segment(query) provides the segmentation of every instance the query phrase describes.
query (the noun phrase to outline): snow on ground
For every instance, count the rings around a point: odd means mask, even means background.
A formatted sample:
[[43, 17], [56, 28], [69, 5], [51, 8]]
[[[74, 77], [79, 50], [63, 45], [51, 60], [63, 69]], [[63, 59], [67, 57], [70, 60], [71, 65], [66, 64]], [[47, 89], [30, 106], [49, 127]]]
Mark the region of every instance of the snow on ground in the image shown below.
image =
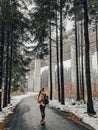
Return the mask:
[[23, 95], [17, 96], [12, 96], [11, 99], [11, 104], [4, 108], [2, 108], [2, 112], [0, 112], [0, 122], [3, 122], [6, 117], [10, 114], [13, 113], [13, 110], [17, 104], [21, 102], [21, 100], [27, 97], [31, 96], [38, 95], [38, 93], [27, 92]]
[[[52, 107], [58, 108], [63, 111], [71, 112], [75, 114], [80, 119], [84, 122], [88, 124], [94, 128], [96, 129], [94, 130], [98, 130], [98, 99], [94, 100], [94, 108], [96, 112], [96, 115], [95, 116], [91, 116], [87, 114], [87, 106], [85, 102], [85, 104], [81, 101], [82, 102], [77, 102], [71, 99], [72, 100], [66, 99], [65, 101], [65, 105], [61, 105], [57, 100], [53, 100], [49, 102], [49, 106]], [[22, 99], [30, 96], [38, 95], [38, 93], [26, 92], [28, 93], [23, 94], [25, 95], [17, 96], [12, 96], [11, 99], [11, 104], [8, 106], [2, 109], [2, 112], [0, 112], [0, 122], [3, 122], [6, 117], [7, 116], [12, 113], [13, 113], [13, 110], [17, 104], [21, 102]]]
[[87, 114], [87, 104], [81, 101], [82, 102], [75, 102], [77, 101], [67, 99], [65, 102], [65, 105], [61, 105], [57, 100], [50, 101], [50, 107], [54, 107], [59, 109], [63, 111], [70, 112], [74, 113], [78, 118], [87, 124], [88, 124], [96, 130], [98, 130], [98, 99], [94, 100], [94, 110], [96, 111], [96, 115], [91, 115], [91, 116]]

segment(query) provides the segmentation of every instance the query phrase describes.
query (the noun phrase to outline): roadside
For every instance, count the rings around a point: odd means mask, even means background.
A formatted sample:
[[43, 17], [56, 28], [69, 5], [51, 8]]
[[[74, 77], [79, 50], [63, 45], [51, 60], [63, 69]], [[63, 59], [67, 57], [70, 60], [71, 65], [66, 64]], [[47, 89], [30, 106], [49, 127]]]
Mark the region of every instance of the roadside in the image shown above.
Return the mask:
[[72, 120], [74, 122], [80, 125], [84, 126], [90, 130], [96, 130], [88, 124], [87, 124], [84, 122], [74, 114], [70, 112], [62, 111], [58, 109], [53, 107], [53, 109], [54, 109], [59, 112], [60, 112], [62, 116], [66, 119]]
[[0, 130], [2, 130], [4, 126], [8, 120], [9, 115], [12, 114], [15, 108], [21, 101], [23, 99], [27, 97], [33, 96], [38, 94], [37, 93], [29, 92], [24, 93], [20, 92], [14, 92], [16, 93], [12, 93], [11, 96], [11, 104], [4, 108], [2, 108], [2, 111], [0, 113]]
[[52, 107], [56, 108], [56, 109], [61, 111], [65, 113], [66, 116], [67, 114], [69, 118], [72, 118], [72, 120], [75, 120], [79, 122], [81, 121], [82, 122], [87, 126], [91, 126], [89, 127], [96, 129], [94, 130], [98, 130], [98, 101], [97, 97], [94, 101], [93, 99], [94, 106], [95, 112], [96, 110], [96, 115], [89, 115], [87, 112], [87, 106], [86, 102], [81, 101], [81, 102], [76, 101], [72, 99], [67, 99], [66, 97], [65, 104], [66, 105], [61, 105], [60, 101], [59, 103], [58, 100], [54, 100], [50, 101], [50, 102], [49, 106]]

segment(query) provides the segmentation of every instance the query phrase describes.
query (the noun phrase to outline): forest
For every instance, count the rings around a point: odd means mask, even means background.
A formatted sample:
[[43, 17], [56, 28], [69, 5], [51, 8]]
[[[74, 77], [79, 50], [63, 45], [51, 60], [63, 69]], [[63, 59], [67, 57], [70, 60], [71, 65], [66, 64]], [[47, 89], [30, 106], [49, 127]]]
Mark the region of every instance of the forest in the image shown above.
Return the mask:
[[[49, 54], [50, 78], [50, 101], [53, 97], [52, 74], [52, 42], [55, 41], [56, 45], [57, 70], [58, 100], [61, 104], [65, 104], [64, 82], [63, 53], [63, 33], [66, 29], [64, 21], [68, 19], [74, 22], [73, 28], [74, 28], [75, 51], [76, 55], [76, 93], [77, 93], [76, 97], [76, 101], [85, 100], [84, 88], [83, 67], [83, 44], [84, 42], [85, 54], [84, 52], [85, 58], [85, 74], [87, 93], [87, 112], [91, 114], [96, 114], [93, 104], [92, 89], [91, 81], [90, 64], [90, 47], [89, 32], [90, 32], [89, 28], [91, 25], [96, 33], [96, 37], [95, 42], [96, 40], [97, 63], [98, 65], [98, 30], [97, 32], [98, 26], [98, 1], [96, 0], [39, 0], [28, 0], [28, 2], [23, 0], [17, 1], [19, 0], [0, 0], [0, 111], [2, 111], [2, 107], [6, 107], [10, 103], [11, 99], [11, 92], [16, 91], [21, 88], [21, 83], [25, 82], [26, 74], [30, 71], [29, 66], [31, 60], [38, 59], [44, 59]], [[82, 78], [81, 85], [81, 90], [79, 87], [79, 76], [78, 45], [78, 22], [81, 26], [81, 73]], [[54, 31], [55, 37], [52, 37]], [[60, 52], [58, 48], [58, 47], [60, 47]]]

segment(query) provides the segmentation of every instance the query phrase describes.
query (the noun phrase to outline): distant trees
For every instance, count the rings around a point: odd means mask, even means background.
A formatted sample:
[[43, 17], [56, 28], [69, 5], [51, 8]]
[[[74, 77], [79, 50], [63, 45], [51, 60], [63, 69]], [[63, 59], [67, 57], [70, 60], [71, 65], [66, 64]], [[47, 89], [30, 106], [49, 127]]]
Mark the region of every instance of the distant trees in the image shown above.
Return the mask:
[[96, 45], [97, 59], [97, 69], [98, 67], [98, 1], [96, 0], [92, 1], [94, 0], [90, 0], [89, 2], [88, 0], [88, 12], [90, 15], [89, 19], [91, 26], [92, 24], [93, 31], [95, 31], [96, 39]]

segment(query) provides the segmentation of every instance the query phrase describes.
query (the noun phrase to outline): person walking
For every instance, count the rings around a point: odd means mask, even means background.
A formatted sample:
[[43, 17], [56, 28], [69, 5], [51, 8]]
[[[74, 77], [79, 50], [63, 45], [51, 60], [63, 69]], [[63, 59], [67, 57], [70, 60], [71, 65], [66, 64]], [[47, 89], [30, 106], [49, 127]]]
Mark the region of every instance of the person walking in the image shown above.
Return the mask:
[[47, 94], [46, 93], [43, 87], [39, 92], [38, 99], [38, 103], [40, 104], [39, 108], [40, 107], [41, 116], [42, 118], [40, 122], [41, 122], [41, 125], [45, 124], [45, 109], [46, 105], [44, 103], [44, 99]]

